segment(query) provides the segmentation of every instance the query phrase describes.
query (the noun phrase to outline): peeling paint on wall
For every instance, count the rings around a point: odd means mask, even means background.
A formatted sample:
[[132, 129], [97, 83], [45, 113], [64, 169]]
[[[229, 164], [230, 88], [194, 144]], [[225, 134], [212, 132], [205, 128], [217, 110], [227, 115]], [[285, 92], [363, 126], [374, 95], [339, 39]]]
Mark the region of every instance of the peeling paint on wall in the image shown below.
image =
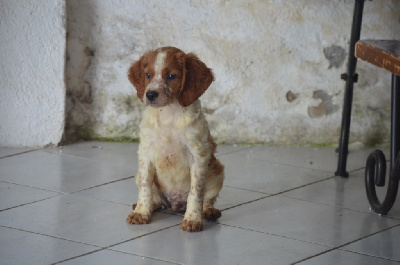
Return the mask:
[[322, 101], [321, 102], [318, 106], [314, 106], [308, 107], [308, 115], [312, 118], [316, 118], [320, 117], [324, 115], [328, 115], [334, 113], [339, 110], [339, 105], [333, 105], [332, 100], [333, 96], [329, 96], [325, 91], [321, 90], [316, 90], [318, 91], [314, 91], [313, 96], [314, 99], [319, 99]]
[[293, 93], [292, 91], [288, 91], [286, 94], [286, 98], [288, 102], [292, 102], [298, 98], [299, 94], [297, 93]]
[[336, 68], [340, 68], [343, 64], [345, 60], [346, 56], [346, 52], [345, 49], [337, 45], [331, 45], [331, 46], [324, 48], [324, 54], [326, 58], [329, 62], [329, 69], [333, 67]]

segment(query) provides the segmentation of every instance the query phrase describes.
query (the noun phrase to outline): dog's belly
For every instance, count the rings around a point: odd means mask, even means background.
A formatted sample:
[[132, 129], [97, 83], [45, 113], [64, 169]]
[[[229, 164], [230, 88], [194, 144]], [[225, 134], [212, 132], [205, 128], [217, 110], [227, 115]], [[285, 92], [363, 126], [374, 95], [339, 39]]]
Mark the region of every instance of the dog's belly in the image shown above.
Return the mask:
[[164, 206], [165, 206], [177, 212], [182, 212], [186, 211], [187, 200], [189, 191], [167, 191], [159, 189], [158, 188], [158, 192]]

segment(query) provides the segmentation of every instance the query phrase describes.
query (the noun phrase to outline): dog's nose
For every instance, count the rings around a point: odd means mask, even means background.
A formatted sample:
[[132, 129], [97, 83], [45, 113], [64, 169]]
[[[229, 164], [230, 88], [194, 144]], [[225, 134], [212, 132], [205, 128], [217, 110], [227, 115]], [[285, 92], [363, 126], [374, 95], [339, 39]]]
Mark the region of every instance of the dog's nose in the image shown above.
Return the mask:
[[154, 101], [158, 96], [158, 92], [151, 91], [146, 93], [146, 98], [150, 101]]

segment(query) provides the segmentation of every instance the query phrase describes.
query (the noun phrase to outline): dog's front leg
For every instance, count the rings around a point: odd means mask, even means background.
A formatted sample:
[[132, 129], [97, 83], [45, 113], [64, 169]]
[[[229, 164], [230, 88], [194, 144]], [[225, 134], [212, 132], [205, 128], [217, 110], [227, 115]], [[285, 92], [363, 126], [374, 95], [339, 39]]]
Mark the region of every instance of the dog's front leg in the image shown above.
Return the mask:
[[192, 166], [191, 171], [191, 189], [187, 201], [187, 208], [184, 217], [184, 219], [181, 225], [181, 229], [185, 231], [194, 232], [203, 231], [202, 211], [203, 207], [204, 189], [204, 185], [206, 174], [207, 163], [204, 158], [198, 159], [195, 158], [195, 162]]
[[154, 179], [154, 175], [155, 171], [154, 166], [148, 161], [143, 160], [139, 158], [139, 167], [138, 172], [136, 178], [136, 182], [138, 186], [139, 190], [138, 201], [136, 206], [133, 212], [131, 212], [127, 218], [127, 222], [133, 224], [146, 224], [150, 223], [151, 215], [153, 211], [153, 199], [152, 188]]

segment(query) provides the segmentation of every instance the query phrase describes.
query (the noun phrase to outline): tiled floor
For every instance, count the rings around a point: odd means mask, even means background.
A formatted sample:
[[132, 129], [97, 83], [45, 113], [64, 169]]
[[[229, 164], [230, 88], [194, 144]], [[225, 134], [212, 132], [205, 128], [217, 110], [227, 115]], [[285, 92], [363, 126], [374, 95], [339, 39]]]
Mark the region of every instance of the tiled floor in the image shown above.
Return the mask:
[[150, 225], [129, 225], [125, 220], [130, 211], [130, 205], [136, 201], [138, 191], [134, 179], [137, 167], [137, 144], [88, 142], [65, 147], [37, 150], [0, 148], [0, 264], [187, 264], [397, 264], [400, 260], [400, 204], [397, 202], [387, 218], [370, 212], [364, 189], [363, 177], [365, 160], [371, 150], [360, 149], [351, 151], [348, 162], [350, 178], [333, 177], [337, 159], [333, 148], [281, 148], [261, 146], [219, 146], [218, 156], [226, 168], [225, 185], [215, 206], [223, 211], [218, 223], [206, 222], [204, 232], [190, 233], [180, 231], [179, 226], [183, 216], [167, 211], [155, 212]]

